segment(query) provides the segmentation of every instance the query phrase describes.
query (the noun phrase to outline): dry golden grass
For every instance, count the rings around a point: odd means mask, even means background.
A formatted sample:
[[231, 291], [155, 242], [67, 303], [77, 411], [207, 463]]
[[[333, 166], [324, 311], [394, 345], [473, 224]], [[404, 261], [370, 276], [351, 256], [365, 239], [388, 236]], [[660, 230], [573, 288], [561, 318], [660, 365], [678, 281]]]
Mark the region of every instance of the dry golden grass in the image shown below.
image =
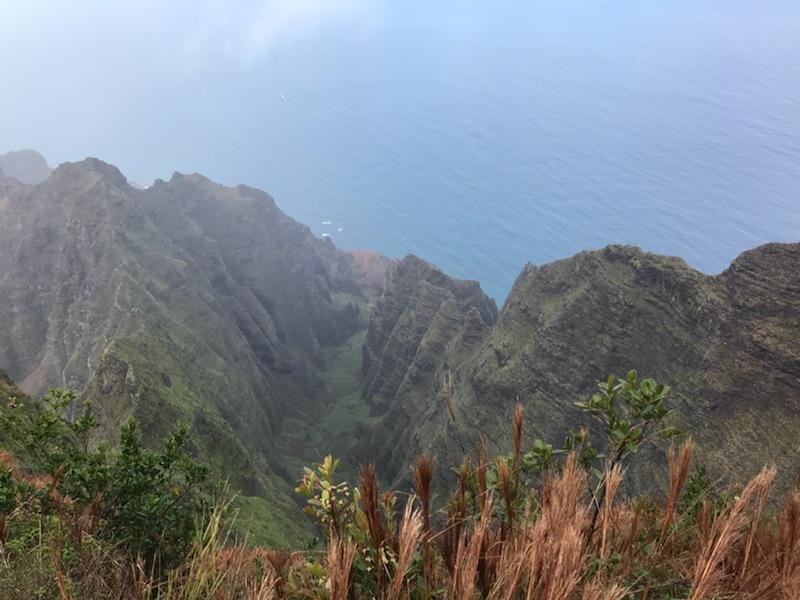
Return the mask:
[[[427, 544], [422, 505], [416, 496], [407, 502], [395, 532], [386, 532], [385, 544], [397, 547], [378, 598], [396, 600], [411, 598], [486, 598], [490, 600], [616, 600], [659, 597], [659, 593], [675, 593], [673, 599], [754, 598], [793, 600], [800, 598], [800, 492], [789, 495], [781, 511], [770, 515], [766, 500], [776, 472], [766, 468], [747, 485], [731, 505], [715, 514], [711, 509], [698, 511], [694, 522], [682, 521], [677, 502], [667, 497], [662, 504], [643, 509], [615, 497], [623, 478], [618, 468], [607, 473], [606, 493], [596, 531], [589, 540], [591, 505], [585, 473], [571, 456], [561, 471], [546, 479], [511, 531], [495, 512], [496, 505], [490, 490], [479, 504], [480, 513], [460, 519], [453, 561], [449, 569], [443, 544]], [[364, 549], [352, 539], [332, 537], [322, 558], [324, 581], [320, 588], [303, 590], [287, 585], [292, 576], [309, 568], [308, 554], [226, 545], [227, 533], [219, 514], [198, 537], [193, 554], [164, 581], [156, 582], [137, 565], [128, 565], [113, 555], [92, 558], [96, 563], [81, 582], [70, 581], [56, 551], [45, 554], [60, 600], [113, 597], [135, 600], [235, 600], [260, 600], [290, 598], [360, 598], [355, 586], [357, 558]], [[431, 540], [440, 540], [454, 530], [451, 522], [438, 531], [432, 525]], [[643, 579], [634, 572], [658, 567], [662, 572]], [[431, 555], [426, 568], [422, 557], [428, 547]], [[654, 547], [660, 549], [657, 557], [648, 556]]]
[[660, 536], [662, 543], [665, 539], [669, 528], [672, 525], [679, 499], [688, 477], [692, 460], [694, 453], [694, 444], [690, 437], [677, 452], [674, 448], [670, 448], [667, 453], [668, 477], [668, 487], [667, 504]]
[[[625, 474], [619, 464], [605, 470], [601, 488], [590, 485], [589, 476], [574, 453], [527, 490], [520, 486], [519, 470], [522, 410], [516, 409], [513, 424], [514, 453], [508, 461], [490, 461], [485, 446], [480, 448], [474, 467], [467, 463], [459, 472], [448, 509], [435, 512], [432, 498], [433, 462], [424, 456], [416, 462], [412, 476], [416, 495], [406, 499], [400, 519], [388, 518], [374, 467], [362, 468], [359, 485], [364, 535], [356, 535], [342, 522], [321, 553], [280, 551], [232, 544], [224, 505], [217, 508], [197, 534], [193, 549], [187, 560], [160, 579], [109, 549], [91, 545], [95, 521], [92, 505], [76, 510], [67, 498], [49, 493], [65, 537], [83, 554], [80, 568], [65, 566], [60, 546], [45, 546], [41, 555], [11, 559], [0, 551], [0, 585], [28, 569], [37, 569], [41, 580], [49, 581], [52, 597], [67, 600], [118, 598], [125, 600], [258, 600], [306, 598], [341, 600], [376, 597], [381, 600], [430, 599], [455, 600], [482, 598], [490, 600], [652, 600], [658, 598], [800, 600], [800, 490], [788, 495], [780, 511], [770, 511], [769, 495], [776, 472], [767, 467], [726, 503], [700, 497], [689, 511], [682, 502], [695, 449], [691, 441], [667, 452], [666, 495], [661, 499], [619, 497]], [[12, 457], [0, 454], [0, 459], [18, 478], [35, 479], [18, 471]], [[4, 599], [31, 598], [22, 585]], [[0, 521], [0, 550], [3, 545], [7, 514]], [[598, 502], [592, 494], [593, 488], [604, 491]], [[52, 483], [42, 482], [43, 494], [52, 489]]]
[[772, 485], [776, 473], [774, 469], [765, 468], [747, 485], [731, 508], [714, 521], [710, 534], [705, 542], [698, 547], [691, 594], [688, 600], [702, 600], [709, 597], [724, 581], [726, 574], [722, 566], [724, 560], [743, 537], [745, 529], [755, 523], [755, 517], [748, 514], [747, 510], [753, 498], [766, 493]]
[[419, 548], [423, 532], [423, 520], [419, 511], [413, 509], [413, 502], [407, 502], [399, 532], [398, 555], [396, 569], [390, 586], [386, 596], [388, 600], [401, 600], [406, 580], [406, 574], [411, 564], [414, 553]]

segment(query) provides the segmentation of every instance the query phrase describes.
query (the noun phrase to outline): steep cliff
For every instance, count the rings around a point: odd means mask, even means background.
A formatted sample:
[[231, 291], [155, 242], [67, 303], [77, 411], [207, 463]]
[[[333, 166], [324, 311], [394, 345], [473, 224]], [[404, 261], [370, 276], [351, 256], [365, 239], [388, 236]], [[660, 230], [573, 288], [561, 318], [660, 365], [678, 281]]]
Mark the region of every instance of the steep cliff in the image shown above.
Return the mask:
[[[510, 412], [519, 400], [527, 412], [527, 437], [541, 437], [557, 444], [565, 432], [579, 423], [591, 424], [573, 402], [591, 392], [595, 381], [609, 373], [623, 373], [630, 367], [671, 384], [675, 423], [694, 435], [713, 474], [735, 481], [749, 476], [766, 463], [777, 463], [785, 486], [797, 477], [800, 459], [796, 441], [800, 432], [800, 325], [800, 244], [771, 244], [743, 254], [719, 276], [701, 275], [682, 260], [643, 252], [637, 248], [612, 246], [540, 267], [527, 266], [515, 284], [495, 326], [476, 343], [456, 353], [446, 344], [439, 346], [437, 365], [450, 365], [450, 386], [444, 386], [438, 369], [418, 369], [400, 364], [387, 381], [414, 381], [414, 386], [394, 385], [387, 396], [366, 377], [364, 390], [369, 401], [385, 408], [387, 415], [421, 404], [416, 390], [426, 390], [429, 409], [406, 411], [403, 423], [388, 417], [373, 433], [374, 438], [408, 445], [413, 451], [435, 454], [443, 466], [451, 465], [484, 434], [491, 443], [508, 449]], [[377, 304], [369, 331], [391, 329], [399, 307], [384, 311]], [[407, 461], [387, 461], [390, 480], [406, 475]], [[417, 311], [412, 295], [395, 295], [408, 311]], [[391, 351], [393, 357], [413, 352], [413, 341]], [[453, 414], [443, 409], [444, 388], [449, 387]], [[427, 331], [421, 323], [413, 339], [423, 339]], [[646, 470], [631, 475], [645, 486]], [[470, 311], [462, 306], [456, 313], [464, 320]]]
[[363, 353], [363, 393], [371, 408], [371, 415], [381, 417], [379, 425], [373, 429], [367, 425], [358, 432], [359, 446], [356, 456], [361, 460], [375, 460], [383, 469], [397, 477], [403, 477], [402, 467], [427, 447], [427, 423], [438, 423], [442, 428], [441, 435], [447, 431], [448, 421], [439, 417], [448, 412], [447, 404], [441, 393], [441, 383], [453, 370], [457, 370], [488, 335], [497, 317], [496, 304], [483, 293], [477, 282], [459, 280], [447, 276], [435, 267], [414, 256], [408, 256], [389, 270], [383, 291], [372, 310]]
[[132, 189], [117, 168], [93, 159], [61, 165], [45, 182], [31, 187], [12, 182], [0, 188], [0, 256], [0, 364], [34, 397], [53, 385], [69, 386], [94, 401], [111, 432], [126, 415], [137, 415], [147, 436], [158, 438], [179, 420], [192, 425], [199, 451], [247, 495], [267, 496], [286, 513], [294, 511], [286, 482], [273, 474], [282, 470], [275, 456], [275, 439], [287, 414], [312, 408], [323, 385], [325, 347], [340, 344], [364, 327], [366, 292], [360, 288], [363, 276], [354, 259], [284, 215], [267, 194], [246, 187], [226, 188], [197, 175], [178, 175], [143, 191]]

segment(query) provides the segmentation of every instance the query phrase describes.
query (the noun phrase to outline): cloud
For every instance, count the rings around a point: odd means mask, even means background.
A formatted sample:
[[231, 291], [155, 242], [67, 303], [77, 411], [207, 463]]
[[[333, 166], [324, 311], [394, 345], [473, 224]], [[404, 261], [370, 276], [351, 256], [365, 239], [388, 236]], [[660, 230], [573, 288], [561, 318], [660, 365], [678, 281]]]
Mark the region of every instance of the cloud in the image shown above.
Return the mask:
[[245, 65], [250, 65], [268, 56], [278, 48], [311, 40], [333, 27], [352, 27], [355, 33], [370, 29], [378, 22], [382, 0], [260, 0], [242, 4], [213, 0], [209, 0], [196, 13], [197, 17], [183, 39], [182, 48], [185, 53], [192, 55], [218, 52], [238, 60]]
[[[385, 17], [383, 13], [390, 0], [172, 0], [168, 3], [161, 0], [74, 0], [68, 3], [57, 0], [0, 1], [0, 49], [5, 54], [14, 56], [20, 73], [54, 60], [69, 64], [99, 63], [106, 57], [125, 58], [126, 64], [153, 59], [155, 70], [165, 64], [197, 69], [217, 58], [247, 67], [268, 58], [276, 49], [314, 41], [334, 30], [358, 35], [369, 31]], [[32, 40], [45, 40], [47, 44], [35, 44]]]

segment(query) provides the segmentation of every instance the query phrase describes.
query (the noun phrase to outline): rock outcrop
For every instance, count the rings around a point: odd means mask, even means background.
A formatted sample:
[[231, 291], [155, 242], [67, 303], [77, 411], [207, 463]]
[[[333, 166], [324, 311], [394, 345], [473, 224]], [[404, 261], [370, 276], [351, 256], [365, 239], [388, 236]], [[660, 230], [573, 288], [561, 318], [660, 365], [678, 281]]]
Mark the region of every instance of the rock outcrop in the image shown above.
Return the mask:
[[386, 257], [377, 252], [368, 250], [356, 250], [349, 253], [353, 258], [359, 270], [363, 275], [361, 279], [361, 283], [363, 288], [371, 290], [376, 294], [382, 291], [387, 273], [394, 262], [393, 260]]

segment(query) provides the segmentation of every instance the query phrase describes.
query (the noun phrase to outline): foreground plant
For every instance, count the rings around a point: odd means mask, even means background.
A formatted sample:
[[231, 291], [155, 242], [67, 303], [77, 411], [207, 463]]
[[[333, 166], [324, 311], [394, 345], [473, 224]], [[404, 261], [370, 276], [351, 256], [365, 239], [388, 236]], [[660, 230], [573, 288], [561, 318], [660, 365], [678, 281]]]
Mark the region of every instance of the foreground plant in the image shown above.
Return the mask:
[[166, 573], [172, 566], [185, 560], [190, 550], [198, 518], [209, 509], [207, 470], [186, 452], [187, 430], [181, 427], [165, 439], [161, 452], [144, 447], [138, 425], [133, 419], [121, 427], [119, 445], [112, 448], [98, 439], [98, 422], [88, 402], [76, 420], [67, 416], [76, 403], [75, 394], [58, 388], [50, 391], [35, 408], [17, 404], [0, 406], [0, 424], [17, 456], [5, 450], [0, 456], [0, 578], [5, 586], [18, 585], [14, 580], [15, 571], [27, 569], [42, 590], [56, 587], [61, 597], [69, 593], [69, 579], [101, 579], [106, 576], [98, 562], [115, 571], [119, 565], [137, 564], [149, 574]]
[[[667, 451], [666, 497], [661, 501], [648, 497], [618, 500], [626, 466], [643, 445], [677, 437], [680, 433], [666, 423], [668, 387], [630, 371], [625, 378], [610, 377], [598, 384], [598, 392], [579, 405], [599, 420], [604, 438], [593, 442], [586, 427], [570, 434], [561, 448], [536, 439], [530, 451], [522, 448], [524, 417], [521, 405], [516, 407], [512, 419], [512, 453], [490, 460], [485, 445], [457, 471], [456, 488], [445, 507], [434, 511], [431, 496], [433, 462], [423, 456], [415, 463], [412, 478], [416, 494], [406, 499], [403, 517], [395, 523], [391, 511], [378, 510], [377, 476], [369, 466], [355, 489], [330, 477], [335, 460], [329, 456], [316, 470], [308, 469], [298, 490], [308, 497], [309, 507], [338, 548], [344, 541], [355, 546], [355, 556], [383, 557], [381, 561], [360, 565], [356, 559], [351, 563], [349, 598], [441, 598], [625, 600], [630, 599], [772, 598], [782, 600], [800, 597], [800, 558], [792, 552], [800, 548], [800, 493], [792, 494], [780, 515], [765, 516], [766, 500], [776, 472], [767, 468], [740, 491], [715, 491], [701, 469], [689, 474], [695, 446], [690, 439]], [[316, 571], [330, 590], [333, 574], [323, 560]], [[336, 561], [337, 578], [342, 581], [342, 561]], [[312, 597], [329, 597], [319, 590]]]
[[[324, 549], [289, 552], [246, 547], [232, 539], [229, 504], [219, 500], [211, 511], [199, 511], [183, 558], [158, 572], [141, 555], [131, 556], [129, 543], [99, 536], [104, 513], [88, 490], [82, 498], [93, 500], [75, 512], [46, 512], [39, 500], [20, 504], [22, 480], [34, 487], [35, 477], [18, 468], [7, 454], [0, 457], [0, 507], [6, 519], [4, 554], [0, 554], [0, 598], [23, 598], [167, 600], [368, 599], [605, 600], [800, 599], [800, 490], [789, 495], [780, 511], [770, 512], [769, 497], [776, 471], [766, 468], [741, 489], [716, 489], [701, 467], [691, 470], [695, 449], [690, 438], [666, 450], [665, 497], [621, 497], [626, 467], [642, 445], [676, 435], [665, 423], [668, 388], [631, 373], [623, 379], [607, 378], [584, 407], [599, 418], [605, 438], [592, 443], [587, 429], [571, 433], [561, 448], [537, 440], [529, 450], [523, 446], [524, 414], [519, 405], [512, 414], [511, 453], [491, 459], [485, 445], [457, 471], [453, 492], [444, 506], [436, 507], [432, 489], [436, 476], [433, 461], [421, 456], [413, 467], [414, 496], [381, 491], [374, 466], [362, 467], [357, 487], [336, 479], [338, 461], [329, 456], [313, 468], [306, 468], [297, 489], [307, 500], [306, 512], [316, 521], [325, 540]], [[133, 465], [149, 464], [133, 436], [116, 451]], [[25, 536], [18, 527], [22, 506], [38, 516], [38, 528], [29, 527]], [[167, 444], [159, 463], [175, 465], [176, 446]], [[57, 543], [71, 538], [74, 526], [83, 531], [82, 545]], [[57, 478], [40, 480], [47, 497]], [[82, 424], [67, 434], [81, 442]], [[84, 481], [105, 481], [92, 475]], [[75, 555], [84, 568], [76, 568]]]

